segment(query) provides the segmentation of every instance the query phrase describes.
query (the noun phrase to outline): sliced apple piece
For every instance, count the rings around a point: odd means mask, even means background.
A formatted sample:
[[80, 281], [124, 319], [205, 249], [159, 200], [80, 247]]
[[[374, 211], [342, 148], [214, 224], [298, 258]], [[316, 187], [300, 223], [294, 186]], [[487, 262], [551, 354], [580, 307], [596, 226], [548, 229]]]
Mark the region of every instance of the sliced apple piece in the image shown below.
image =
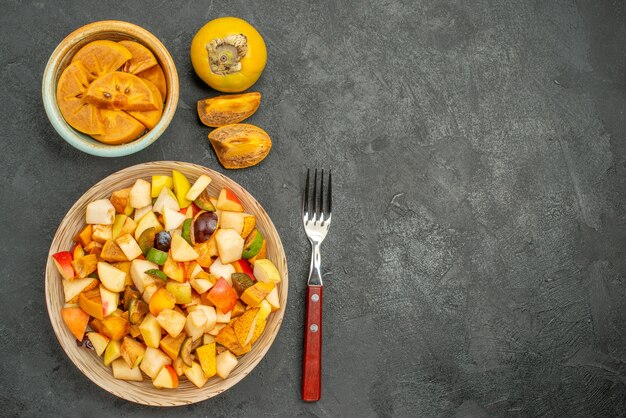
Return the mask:
[[191, 286], [189, 282], [185, 282], [181, 283], [174, 281], [168, 281], [166, 285], [167, 291], [174, 296], [177, 304], [186, 304], [191, 302], [192, 298], [192, 290]]
[[151, 180], [152, 180], [152, 198], [158, 197], [161, 192], [163, 188], [167, 188], [171, 189], [173, 186], [173, 182], [172, 177], [163, 175], [153, 175]]
[[55, 266], [61, 275], [63, 279], [70, 281], [74, 280], [75, 276], [75, 272], [72, 266], [72, 254], [67, 251], [62, 251], [64, 252], [59, 252], [51, 256]]
[[113, 360], [111, 364], [114, 378], [121, 380], [132, 381], [136, 381], [140, 382], [143, 381], [143, 376], [139, 367], [132, 368], [128, 366], [127, 362], [121, 358]]
[[110, 366], [115, 359], [119, 359], [126, 364], [124, 360], [120, 358], [121, 356], [121, 344], [122, 344], [120, 340], [111, 340], [105, 349], [103, 361], [105, 366]]
[[278, 283], [282, 280], [278, 270], [271, 260], [267, 259], [259, 259], [254, 262], [253, 273], [257, 281], [264, 282], [271, 282]]
[[185, 220], [186, 219], [186, 215], [176, 210], [173, 210], [167, 207], [163, 208], [163, 214], [164, 226], [165, 230], [169, 231], [174, 230], [180, 227]]
[[178, 235], [173, 235], [171, 242], [171, 252], [172, 258], [176, 261], [182, 262], [186, 261], [190, 261], [194, 260], [198, 258], [198, 254], [193, 248], [185, 239]]
[[145, 344], [149, 347], [158, 348], [160, 343], [162, 334], [161, 327], [154, 316], [148, 312], [139, 326], [140, 332]]
[[178, 200], [180, 208], [184, 208], [188, 207], [192, 202], [185, 197], [190, 189], [191, 186], [187, 178], [181, 173], [175, 170], [172, 171], [173, 185], [174, 191]]
[[62, 280], [63, 289], [66, 303], [77, 303], [79, 294], [85, 291], [90, 290], [98, 286], [99, 281], [94, 278], [86, 278], [82, 279], [75, 279], [72, 281], [66, 280]]
[[118, 244], [111, 240], [105, 242], [100, 254], [100, 258], [105, 261], [110, 262], [117, 262], [128, 261], [127, 257], [122, 250], [118, 245]]
[[224, 211], [243, 212], [244, 210], [239, 199], [237, 197], [232, 191], [224, 187], [220, 192], [216, 204], [216, 209]]
[[220, 228], [227, 229], [232, 229], [236, 231], [245, 239], [249, 235], [256, 225], [256, 220], [255, 216], [244, 212], [222, 211], [220, 218]]
[[245, 240], [241, 236], [237, 231], [230, 229], [219, 229], [216, 233], [215, 238], [218, 250], [220, 261], [224, 264], [228, 264], [241, 259]]
[[139, 239], [142, 233], [149, 228], [154, 227], [155, 229], [155, 234], [163, 230], [163, 226], [161, 224], [158, 220], [154, 212], [149, 211], [140, 219], [135, 230], [135, 239], [139, 241]]
[[153, 211], [153, 205], [148, 205], [148, 206], [141, 208], [135, 209], [134, 218], [133, 218], [136, 223], [137, 223], [148, 213]]
[[175, 211], [179, 211], [180, 207], [177, 199], [173, 192], [167, 187], [163, 187], [160, 192], [153, 206], [153, 211], [157, 213], [163, 213], [165, 208], [169, 208]]
[[98, 272], [98, 276], [102, 284], [109, 290], [113, 292], [120, 292], [124, 291], [126, 278], [126, 274], [124, 271], [120, 270], [108, 263], [104, 262], [98, 262], [97, 268]]
[[153, 269], [157, 269], [160, 267], [158, 265], [147, 260], [138, 259], [134, 259], [131, 264], [130, 273], [131, 278], [135, 286], [140, 293], [143, 293], [146, 287], [155, 283], [155, 279], [144, 272]]
[[126, 211], [129, 206], [129, 199], [131, 188], [127, 188], [123, 189], [117, 190], [112, 193], [110, 200], [115, 209], [118, 214], [122, 214], [127, 215]]
[[274, 287], [266, 297], [266, 301], [268, 302], [271, 307], [271, 311], [274, 312], [280, 309], [280, 305], [278, 292], [278, 288]]
[[119, 237], [115, 240], [116, 243], [126, 256], [128, 260], [133, 260], [141, 255], [142, 251], [136, 240], [130, 234], [126, 234]]
[[183, 282], [185, 278], [184, 270], [179, 262], [175, 261], [170, 251], [162, 269], [163, 273], [165, 273], [167, 277], [178, 282]]
[[89, 203], [86, 208], [86, 224], [112, 225], [114, 223], [115, 215], [116, 211], [109, 199], [99, 199], [101, 200], [96, 200]]
[[172, 389], [178, 387], [178, 377], [174, 369], [171, 365], [165, 365], [153, 381], [153, 385], [157, 388], [167, 388]]
[[136, 368], [142, 360], [146, 349], [145, 345], [128, 336], [125, 336], [120, 349], [122, 358], [125, 360], [129, 367]]
[[212, 180], [209, 176], [203, 174], [197, 179], [193, 185], [188, 191], [186, 195], [186, 199], [190, 201], [194, 201], [208, 186]]
[[134, 208], [142, 208], [152, 204], [151, 189], [151, 184], [143, 179], [138, 179], [133, 186], [130, 191], [129, 198], [130, 202], [130, 206]]
[[110, 291], [104, 286], [101, 283], [100, 288], [100, 296], [102, 308], [102, 313], [103, 317], [107, 317], [117, 310], [119, 303], [119, 293]]
[[112, 225], [101, 225], [93, 225], [92, 234], [92, 240], [103, 244], [107, 241], [112, 239]]
[[183, 364], [183, 370], [185, 375], [189, 381], [199, 388], [202, 388], [206, 383], [208, 379], [205, 375], [203, 370], [201, 366], [197, 362], [193, 362], [191, 368]]
[[204, 333], [210, 332], [214, 329], [216, 325], [217, 315], [215, 307], [201, 304], [198, 304], [187, 309], [189, 314], [196, 311], [202, 311], [207, 319], [206, 323], [204, 325]]
[[166, 365], [171, 365], [172, 361], [169, 357], [165, 355], [162, 351], [157, 348], [147, 347], [140, 365], [140, 369], [147, 375], [152, 379], [156, 378], [161, 369]]
[[104, 335], [97, 332], [88, 332], [86, 334], [98, 356], [102, 356], [110, 340], [109, 338]]
[[232, 353], [227, 350], [219, 354], [216, 358], [216, 369], [217, 375], [221, 377], [222, 379], [226, 379], [230, 374], [234, 370], [238, 363], [236, 356]]
[[175, 338], [178, 336], [183, 329], [185, 325], [186, 319], [185, 315], [175, 310], [169, 309], [163, 309], [159, 314], [156, 319], [160, 326], [168, 332], [168, 334]]
[[193, 288], [198, 294], [202, 294], [206, 292], [212, 288], [213, 284], [210, 280], [201, 278], [192, 278], [189, 282], [190, 284]]
[[61, 315], [64, 322], [68, 328], [78, 341], [82, 341], [90, 318], [89, 314], [85, 312], [79, 307], [65, 307], [61, 309]]

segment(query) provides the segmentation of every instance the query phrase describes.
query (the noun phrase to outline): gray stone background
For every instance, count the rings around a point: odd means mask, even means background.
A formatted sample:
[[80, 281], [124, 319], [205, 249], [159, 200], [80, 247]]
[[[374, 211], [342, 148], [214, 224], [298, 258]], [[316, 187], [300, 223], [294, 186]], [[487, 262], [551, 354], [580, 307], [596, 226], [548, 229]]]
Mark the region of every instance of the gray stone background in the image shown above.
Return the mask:
[[[626, 294], [625, 143], [626, 8], [623, 1], [269, 1], [128, 1], [0, 2], [0, 134], [1, 228], [0, 416], [356, 416], [514, 416], [626, 416]], [[284, 324], [271, 350], [250, 376], [222, 395], [197, 405], [165, 410], [139, 406], [116, 398], [93, 384], [72, 365], [56, 341], [45, 308], [43, 273], [49, 246], [59, 222], [76, 199], [99, 179], [130, 165], [153, 160], [187, 160], [223, 172], [250, 190], [268, 211], [281, 235], [288, 256], [290, 294]], [[43, 66], [59, 41], [81, 25], [103, 19], [127, 20], [149, 29], [165, 43], [179, 67], [181, 94], [179, 108], [167, 132], [154, 145], [136, 155], [109, 160], [89, 156], [70, 147], [55, 133], [44, 113], [40, 93]], [[228, 172], [220, 166], [194, 111], [196, 100], [216, 94], [194, 75], [187, 53], [192, 36], [207, 20], [231, 14], [249, 20], [263, 35], [268, 47], [268, 66], [254, 89], [263, 93], [263, 105], [249, 121], [266, 129], [275, 144], [269, 156], [259, 167]], [[332, 168], [334, 175], [334, 222], [322, 253], [326, 273], [323, 398], [317, 405], [300, 402], [303, 305], [309, 250], [300, 222], [299, 205], [306, 167]]]

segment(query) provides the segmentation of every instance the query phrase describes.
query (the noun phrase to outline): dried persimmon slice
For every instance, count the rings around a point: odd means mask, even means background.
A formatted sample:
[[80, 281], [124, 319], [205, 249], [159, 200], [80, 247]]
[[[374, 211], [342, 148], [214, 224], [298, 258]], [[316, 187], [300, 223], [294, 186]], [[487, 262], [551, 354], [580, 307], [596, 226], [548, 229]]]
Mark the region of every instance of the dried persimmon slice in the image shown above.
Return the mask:
[[116, 70], [122, 66], [125, 62], [132, 58], [131, 52], [125, 47], [119, 43], [107, 40], [98, 40], [89, 43], [80, 49], [72, 58], [72, 62], [81, 61], [88, 71], [89, 82], [105, 74]]
[[162, 105], [162, 100], [160, 95], [156, 95], [154, 91], [150, 89], [145, 81], [133, 74], [116, 71], [102, 76], [91, 83], [85, 95], [85, 100], [89, 103], [93, 104], [102, 109], [115, 110], [138, 111], [158, 110]]
[[167, 85], [164, 73], [159, 64], [149, 69], [136, 74], [140, 78], [150, 81], [156, 85], [160, 92], [162, 97], [163, 101], [165, 101], [167, 93]]
[[89, 85], [87, 70], [80, 61], [75, 61], [68, 66], [61, 75], [58, 81], [56, 95], [58, 107], [63, 117], [70, 126], [79, 131], [90, 135], [94, 134], [98, 134], [102, 132], [102, 127], [96, 107], [84, 101], [84, 95]]
[[119, 42], [118, 43], [128, 49], [132, 53], [132, 58], [125, 63], [124, 67], [124, 71], [132, 74], [136, 74], [152, 67], [158, 64], [157, 59], [151, 51], [143, 45], [137, 42], [124, 40]]
[[153, 129], [159, 121], [161, 117], [163, 110], [163, 105], [160, 93], [155, 85], [151, 82], [147, 80], [143, 80], [153, 92], [153, 93], [159, 97], [159, 101], [160, 105], [157, 110], [147, 111], [128, 111], [127, 113], [136, 119], [141, 123], [148, 129]]
[[145, 126], [134, 118], [123, 111], [119, 110], [115, 110], [99, 109], [100, 116], [103, 128], [103, 133], [96, 135], [92, 135], [93, 138], [106, 144], [113, 145], [123, 144], [131, 141], [137, 138], [146, 130]]

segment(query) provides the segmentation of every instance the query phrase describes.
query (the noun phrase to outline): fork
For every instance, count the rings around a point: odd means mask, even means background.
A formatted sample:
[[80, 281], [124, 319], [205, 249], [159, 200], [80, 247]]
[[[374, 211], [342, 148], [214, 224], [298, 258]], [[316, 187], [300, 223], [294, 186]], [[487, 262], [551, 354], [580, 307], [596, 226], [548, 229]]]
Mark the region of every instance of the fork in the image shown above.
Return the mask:
[[309, 194], [310, 170], [307, 170], [306, 183], [302, 206], [302, 213], [304, 228], [312, 247], [312, 251], [308, 282], [306, 312], [306, 324], [304, 340], [304, 351], [302, 381], [302, 397], [304, 401], [314, 402], [321, 399], [321, 351], [322, 329], [322, 302], [323, 284], [322, 280], [320, 247], [327, 234], [331, 221], [332, 191], [332, 171], [328, 176], [326, 202], [324, 192], [324, 170], [322, 169], [318, 188], [318, 170], [315, 168], [313, 183], [312, 200]]

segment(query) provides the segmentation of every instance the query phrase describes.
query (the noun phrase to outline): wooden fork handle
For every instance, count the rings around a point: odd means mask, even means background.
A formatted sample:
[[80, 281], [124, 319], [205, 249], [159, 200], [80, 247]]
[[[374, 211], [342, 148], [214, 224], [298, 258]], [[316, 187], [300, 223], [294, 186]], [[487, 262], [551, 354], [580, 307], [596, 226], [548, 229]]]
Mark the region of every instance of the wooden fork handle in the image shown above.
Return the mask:
[[321, 358], [322, 336], [322, 300], [323, 286], [308, 286], [307, 294], [306, 315], [306, 326], [304, 340], [304, 351], [302, 381], [302, 398], [304, 401], [313, 402], [320, 400], [321, 396]]

